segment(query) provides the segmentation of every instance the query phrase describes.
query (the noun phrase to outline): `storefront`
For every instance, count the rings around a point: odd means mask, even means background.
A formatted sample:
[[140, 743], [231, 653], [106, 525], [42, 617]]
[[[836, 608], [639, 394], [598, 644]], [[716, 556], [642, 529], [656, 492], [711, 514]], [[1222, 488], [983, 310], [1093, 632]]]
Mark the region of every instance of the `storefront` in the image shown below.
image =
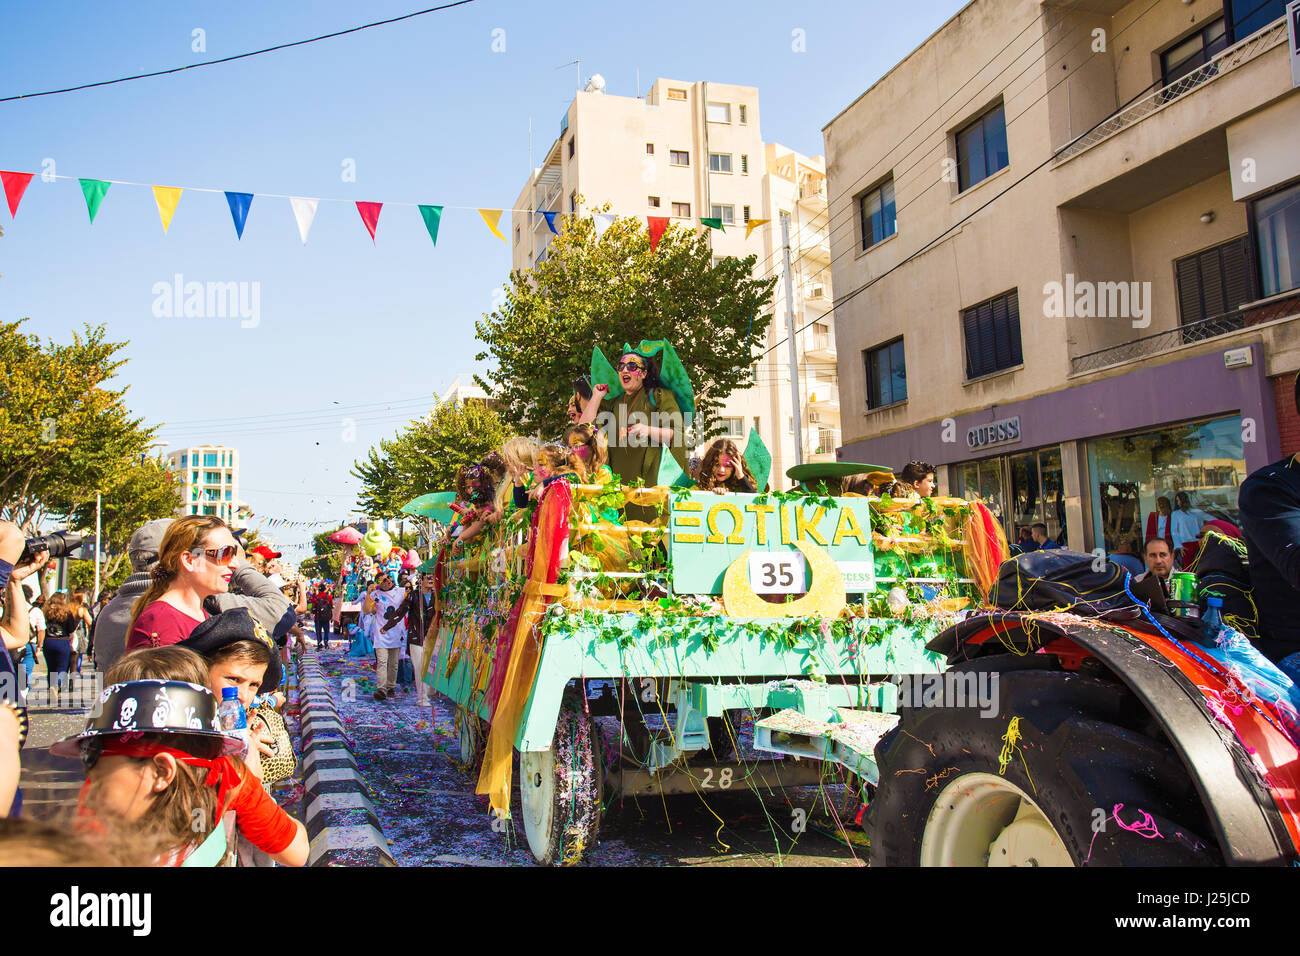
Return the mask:
[[890, 463], [921, 459], [936, 465], [941, 491], [983, 500], [1002, 522], [1009, 539], [1015, 542], [1018, 529], [1042, 521], [1052, 539], [1075, 550], [1112, 549], [1124, 538], [1140, 551], [1148, 518], [1163, 496], [1174, 509], [1185, 493], [1188, 510], [1203, 522], [1217, 517], [1237, 524], [1237, 489], [1247, 475], [1281, 456], [1271, 384], [1265, 374], [1261, 345], [1252, 344], [1250, 363], [1228, 362], [1221, 351], [1205, 352], [1179, 361], [1140, 366], [1127, 373], [872, 438], [841, 448], [840, 460]]

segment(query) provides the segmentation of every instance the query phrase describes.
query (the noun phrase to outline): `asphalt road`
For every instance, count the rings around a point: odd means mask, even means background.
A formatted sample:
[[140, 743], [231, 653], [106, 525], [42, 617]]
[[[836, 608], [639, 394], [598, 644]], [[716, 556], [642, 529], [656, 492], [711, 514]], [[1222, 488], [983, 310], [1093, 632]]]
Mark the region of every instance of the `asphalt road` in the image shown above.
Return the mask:
[[[402, 866], [457, 865], [533, 865], [518, 809], [517, 770], [512, 827], [492, 829], [486, 799], [474, 793], [477, 774], [459, 766], [452, 704], [438, 696], [436, 716], [416, 706], [414, 692], [400, 692], [396, 701], [373, 701], [373, 659], [348, 658], [340, 642], [318, 657], [331, 683], [361, 772], [368, 784], [395, 861]], [[866, 844], [834, 838], [838, 829], [826, 809], [845, 818], [843, 787], [825, 787], [825, 800], [815, 787], [760, 792], [748, 790], [617, 800], [607, 807], [597, 842], [585, 855], [585, 865], [728, 866], [865, 866]], [[859, 840], [862, 831], [846, 818], [847, 829]], [[611, 720], [610, 736], [618, 731]]]

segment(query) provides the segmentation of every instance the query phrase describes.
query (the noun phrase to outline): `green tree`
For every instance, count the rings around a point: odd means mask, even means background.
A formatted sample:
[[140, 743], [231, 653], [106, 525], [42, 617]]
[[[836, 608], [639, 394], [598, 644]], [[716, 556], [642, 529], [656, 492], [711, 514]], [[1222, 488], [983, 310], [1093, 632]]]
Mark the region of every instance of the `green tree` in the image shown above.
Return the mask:
[[[111, 578], [128, 565], [127, 547], [134, 532], [148, 521], [173, 515], [182, 504], [182, 476], [170, 471], [166, 463], [143, 456], [126, 467], [113, 484], [102, 492], [101, 521], [102, 548], [108, 555], [100, 574]], [[69, 516], [69, 525], [91, 536], [95, 527], [95, 503], [93, 499], [79, 507]]]
[[672, 343], [693, 381], [699, 423], [710, 422], [724, 398], [751, 383], [756, 352], [766, 343], [775, 278], [754, 278], [755, 256], [722, 258], [715, 264], [706, 234], [671, 225], [652, 252], [645, 223], [632, 217], [617, 219], [597, 242], [592, 220], [570, 218], [562, 232], [552, 240], [546, 260], [528, 271], [513, 271], [501, 307], [476, 323], [476, 337], [488, 347], [476, 359], [495, 362], [489, 373], [477, 379], [499, 404], [503, 417], [523, 433], [557, 434], [568, 422], [565, 414], [574, 379], [587, 371], [593, 346], [598, 346], [615, 363], [625, 341], [634, 345], [643, 339], [665, 339]]
[[107, 342], [104, 327], [86, 326], [83, 333], [73, 333], [73, 343], [64, 345], [22, 333], [20, 321], [0, 323], [0, 515], [31, 531], [48, 515], [67, 516], [94, 499], [96, 493], [115, 486], [149, 445], [157, 427], [145, 427], [140, 419], [132, 417], [123, 400], [126, 390], [105, 387], [126, 361], [118, 356], [125, 343]]
[[432, 492], [452, 489], [458, 467], [478, 461], [489, 452], [498, 448], [513, 433], [495, 410], [483, 401], [470, 399], [460, 403], [440, 402], [424, 417], [413, 421], [393, 439], [381, 440], [378, 446], [369, 450], [367, 458], [356, 462], [351, 473], [362, 481], [362, 489], [358, 498], [358, 510], [375, 518], [402, 518], [401, 507], [415, 497]]

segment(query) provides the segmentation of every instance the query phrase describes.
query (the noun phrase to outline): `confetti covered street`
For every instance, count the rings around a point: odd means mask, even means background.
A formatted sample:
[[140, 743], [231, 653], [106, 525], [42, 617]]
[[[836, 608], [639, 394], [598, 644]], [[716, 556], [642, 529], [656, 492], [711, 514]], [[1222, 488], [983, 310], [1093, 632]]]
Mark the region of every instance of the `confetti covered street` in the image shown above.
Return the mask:
[[[374, 660], [347, 657], [345, 644], [337, 641], [320, 656], [361, 773], [368, 786], [393, 858], [401, 866], [457, 865], [534, 866], [521, 825], [516, 781], [512, 826], [492, 827], [485, 798], [474, 793], [477, 774], [459, 766], [453, 711], [447, 699], [437, 697], [437, 720], [416, 706], [414, 691], [399, 690], [396, 701], [374, 701]], [[585, 865], [826, 866], [865, 866], [867, 846], [859, 842], [848, 844], [835, 838], [836, 825], [826, 813], [816, 788], [802, 787], [769, 794], [738, 790], [726, 793], [615, 800], [606, 809], [597, 845], [584, 855]], [[825, 787], [832, 810], [843, 818], [843, 787]], [[861, 840], [861, 828], [845, 820], [854, 840]], [[802, 823], [803, 833], [791, 832]], [[611, 742], [615, 727], [606, 732]]]

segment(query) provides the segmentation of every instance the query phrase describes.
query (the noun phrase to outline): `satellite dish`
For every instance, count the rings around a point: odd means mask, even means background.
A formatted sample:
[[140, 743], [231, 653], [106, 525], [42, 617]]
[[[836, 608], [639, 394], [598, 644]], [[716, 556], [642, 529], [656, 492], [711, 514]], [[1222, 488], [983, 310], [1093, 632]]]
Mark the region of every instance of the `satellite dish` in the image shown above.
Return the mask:
[[604, 77], [600, 74], [594, 74], [590, 77], [585, 91], [599, 93], [604, 91], [606, 84]]

